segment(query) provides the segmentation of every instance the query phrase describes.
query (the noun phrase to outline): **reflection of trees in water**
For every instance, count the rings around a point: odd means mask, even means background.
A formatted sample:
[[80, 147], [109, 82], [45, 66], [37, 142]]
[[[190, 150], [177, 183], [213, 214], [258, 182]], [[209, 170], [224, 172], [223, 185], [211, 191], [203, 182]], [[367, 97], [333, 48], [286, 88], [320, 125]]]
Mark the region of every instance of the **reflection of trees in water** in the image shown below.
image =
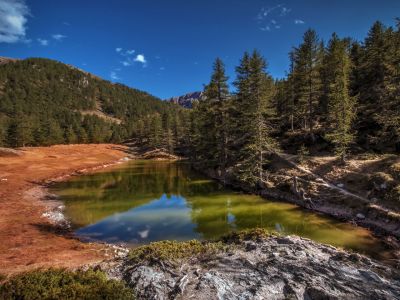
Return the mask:
[[197, 180], [205, 179], [193, 172], [188, 164], [184, 163], [156, 162], [150, 162], [138, 163], [136, 162], [126, 167], [118, 168], [107, 172], [88, 175], [75, 178], [70, 181], [57, 184], [54, 190], [59, 191], [62, 198], [67, 203], [66, 208], [66, 212], [74, 224], [80, 227], [86, 225], [96, 222], [110, 215], [128, 210], [145, 204], [152, 200], [160, 198], [163, 194], [172, 195], [179, 195], [183, 196], [210, 192], [217, 183], [209, 182], [206, 184], [191, 184]]
[[194, 231], [206, 239], [216, 238], [232, 230], [239, 230], [257, 227], [263, 227], [272, 230], [280, 229], [285, 233], [295, 234], [330, 244], [356, 249], [371, 247], [370, 235], [356, 230], [361, 230], [315, 214], [304, 211], [293, 205], [276, 202], [269, 202], [257, 196], [237, 193], [224, 189], [221, 185], [202, 176], [191, 170], [189, 165], [185, 163], [152, 162], [135, 162], [107, 172], [78, 177], [68, 182], [61, 183], [56, 186], [55, 190], [59, 190], [63, 200], [66, 200], [66, 213], [71, 219], [72, 223], [80, 227], [95, 223], [116, 213], [120, 213], [146, 204], [166, 194], [168, 199], [172, 195], [180, 196], [185, 199], [190, 210], [190, 218], [195, 227]]
[[309, 237], [316, 237], [321, 238], [321, 235], [332, 229], [338, 232], [335, 220], [323, 219], [318, 216], [304, 211], [289, 204], [270, 202], [253, 195], [239, 194], [232, 192], [225, 193], [221, 191], [206, 196], [198, 195], [186, 198], [192, 208], [191, 217], [196, 227], [196, 231], [202, 235], [205, 239], [216, 238], [232, 230], [240, 230], [258, 227], [266, 228], [272, 231], [280, 230], [284, 233], [296, 234]]

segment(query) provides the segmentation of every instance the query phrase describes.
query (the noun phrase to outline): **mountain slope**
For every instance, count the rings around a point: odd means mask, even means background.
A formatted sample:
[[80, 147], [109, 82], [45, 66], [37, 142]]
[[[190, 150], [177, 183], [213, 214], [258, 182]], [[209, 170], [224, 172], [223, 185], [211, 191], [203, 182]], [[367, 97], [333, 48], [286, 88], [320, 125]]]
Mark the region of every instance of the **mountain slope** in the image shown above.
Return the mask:
[[153, 113], [161, 114], [178, 110], [177, 106], [163, 101], [145, 92], [107, 81], [69, 65], [47, 59], [37, 58], [31, 58], [23, 60], [15, 60], [2, 57], [0, 67], [0, 145], [11, 146], [36, 145], [47, 145], [59, 143], [73, 143], [118, 141], [130, 137], [133, 123], [138, 119]]

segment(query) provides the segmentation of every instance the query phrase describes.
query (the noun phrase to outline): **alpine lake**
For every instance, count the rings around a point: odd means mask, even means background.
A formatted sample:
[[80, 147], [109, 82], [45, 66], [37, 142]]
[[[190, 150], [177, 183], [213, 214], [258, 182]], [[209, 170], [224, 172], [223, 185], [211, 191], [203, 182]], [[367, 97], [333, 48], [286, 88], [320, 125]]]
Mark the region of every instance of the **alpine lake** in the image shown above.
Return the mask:
[[285, 235], [296, 235], [327, 244], [364, 254], [377, 259], [384, 259], [388, 254], [382, 242], [374, 236], [366, 229], [306, 210], [291, 204], [267, 200], [256, 195], [249, 195], [231, 189], [192, 170], [187, 162], [147, 161], [134, 160], [91, 174], [74, 177], [68, 181], [58, 183], [51, 188], [51, 192], [57, 194], [65, 205], [65, 215], [70, 222], [75, 236], [85, 241], [96, 241], [119, 244], [123, 243], [132, 247], [162, 240], [174, 240], [181, 241], [195, 239], [216, 239], [232, 231], [261, 227]]

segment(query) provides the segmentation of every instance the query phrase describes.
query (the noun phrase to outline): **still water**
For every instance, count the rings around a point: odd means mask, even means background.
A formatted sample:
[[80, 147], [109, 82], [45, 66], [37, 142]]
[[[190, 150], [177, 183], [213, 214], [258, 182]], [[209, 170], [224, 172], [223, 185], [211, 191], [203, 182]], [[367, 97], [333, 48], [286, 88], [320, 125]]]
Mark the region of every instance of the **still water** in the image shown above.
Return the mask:
[[188, 164], [183, 162], [132, 161], [98, 173], [76, 177], [69, 181], [60, 183], [53, 187], [53, 192], [59, 195], [65, 204], [65, 213], [71, 222], [76, 235], [85, 240], [115, 243], [125, 243], [133, 246], [161, 240], [214, 239], [233, 230], [238, 230], [261, 227], [287, 234], [294, 234], [321, 242], [367, 254], [379, 258], [384, 253], [382, 244], [370, 234], [367, 230], [304, 210], [294, 205], [280, 202], [268, 201], [258, 196], [244, 194], [232, 190], [193, 171]]

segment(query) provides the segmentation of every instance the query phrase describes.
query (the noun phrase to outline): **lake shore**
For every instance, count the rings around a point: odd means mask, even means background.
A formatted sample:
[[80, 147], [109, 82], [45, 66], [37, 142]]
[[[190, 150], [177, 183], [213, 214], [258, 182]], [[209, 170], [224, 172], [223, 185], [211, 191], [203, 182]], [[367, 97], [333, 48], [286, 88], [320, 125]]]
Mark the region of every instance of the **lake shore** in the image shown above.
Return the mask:
[[110, 277], [125, 281], [134, 292], [137, 299], [397, 299], [400, 295], [399, 271], [361, 255], [345, 251], [295, 236], [279, 236], [271, 235], [261, 229], [257, 229], [227, 235], [217, 242], [204, 241], [170, 242], [159, 242], [131, 250], [127, 256], [110, 265], [102, 264], [99, 268], [105, 271]]
[[0, 269], [2, 274], [12, 274], [44, 267], [52, 267], [75, 268], [88, 264], [98, 263], [106, 258], [110, 249], [101, 244], [93, 243], [84, 243], [71, 237], [65, 229], [57, 225], [63, 221], [63, 216], [58, 211], [60, 204], [46, 193], [46, 186], [52, 182], [66, 179], [71, 176], [92, 172], [122, 161], [128, 154], [128, 148], [120, 145], [104, 144], [89, 145], [60, 145], [48, 147], [42, 147], [22, 148], [14, 153], [8, 153], [0, 156]]
[[[49, 147], [23, 148], [14, 153], [0, 156], [0, 165], [1, 169], [0, 178], [0, 212], [1, 220], [0, 225], [2, 245], [0, 247], [0, 268], [4, 274], [11, 274], [44, 267], [56, 267], [77, 268], [85, 265], [96, 264], [108, 258], [114, 257], [117, 250], [100, 243], [84, 243], [72, 237], [68, 229], [68, 223], [62, 214], [63, 204], [47, 191], [47, 186], [53, 182], [64, 181], [71, 176], [94, 172], [115, 164], [123, 162], [127, 156], [132, 154], [132, 150], [127, 147], [118, 145], [101, 144], [99, 145], [61, 145]], [[265, 197], [280, 199], [265, 193]], [[294, 203], [304, 207], [297, 199]], [[270, 188], [270, 193], [276, 191], [276, 188]], [[207, 174], [216, 179], [216, 174]], [[307, 207], [314, 211], [321, 211], [318, 209]], [[324, 214], [332, 214], [328, 212], [322, 211]]]
[[[292, 203], [317, 213], [330, 216], [336, 219], [354, 224], [368, 229], [385, 243], [389, 249], [393, 250], [394, 259], [390, 264], [399, 265], [400, 253], [400, 216], [397, 203], [385, 207], [379, 203], [377, 198], [368, 199], [365, 195], [370, 191], [364, 187], [370, 183], [368, 177], [372, 177], [367, 168], [362, 168], [360, 173], [360, 165], [373, 163], [379, 166], [373, 170], [383, 172], [387, 166], [381, 163], [386, 157], [369, 160], [350, 160], [345, 167], [334, 163], [334, 158], [318, 158], [324, 162], [317, 162], [318, 157], [310, 157], [307, 163], [300, 164], [294, 159], [282, 154], [272, 156], [269, 163], [267, 179], [254, 187], [249, 186], [246, 182], [239, 182], [229, 170], [224, 174], [211, 170], [204, 170], [200, 167], [196, 167], [200, 172], [233, 188], [241, 190], [247, 193], [257, 194], [267, 199]], [[385, 190], [381, 189], [376, 197], [383, 197]], [[352, 175], [351, 181], [347, 177], [346, 172]], [[394, 156], [393, 161], [398, 162], [399, 158]], [[328, 161], [328, 166], [323, 165]], [[345, 170], [346, 166], [350, 170]], [[387, 184], [383, 181], [382, 185]]]

